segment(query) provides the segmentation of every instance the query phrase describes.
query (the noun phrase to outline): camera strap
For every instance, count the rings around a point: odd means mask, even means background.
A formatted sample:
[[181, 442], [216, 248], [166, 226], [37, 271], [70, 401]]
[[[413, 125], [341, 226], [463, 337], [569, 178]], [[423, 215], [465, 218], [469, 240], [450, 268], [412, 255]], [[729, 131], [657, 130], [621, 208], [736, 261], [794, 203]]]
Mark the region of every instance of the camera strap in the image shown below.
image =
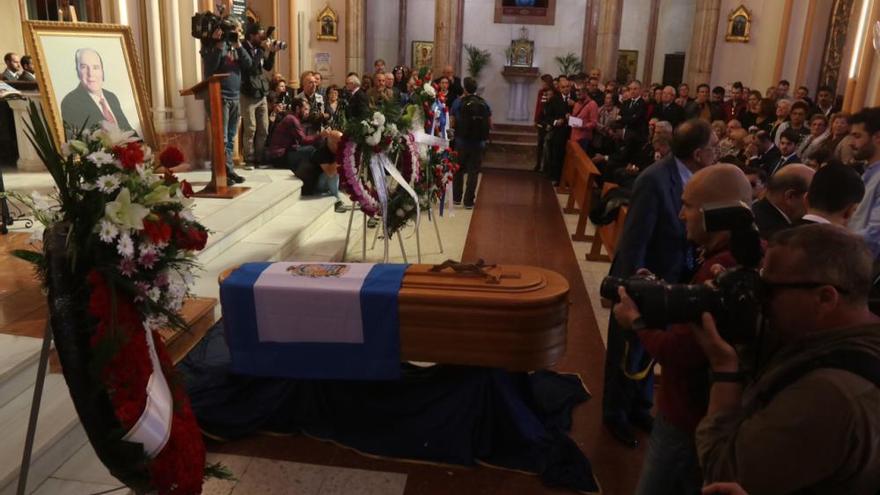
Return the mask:
[[629, 371], [627, 364], [629, 363], [630, 345], [629, 341], [624, 342], [624, 352], [620, 366], [623, 373], [628, 379], [636, 381], [642, 381], [652, 372], [655, 362], [655, 361], [652, 357], [643, 369], [633, 372]]
[[766, 405], [776, 394], [788, 386], [797, 381], [813, 370], [827, 368], [844, 370], [862, 377], [880, 388], [880, 358], [862, 351], [846, 350], [834, 351], [814, 359], [807, 361], [784, 372], [765, 390], [758, 394], [758, 398]]

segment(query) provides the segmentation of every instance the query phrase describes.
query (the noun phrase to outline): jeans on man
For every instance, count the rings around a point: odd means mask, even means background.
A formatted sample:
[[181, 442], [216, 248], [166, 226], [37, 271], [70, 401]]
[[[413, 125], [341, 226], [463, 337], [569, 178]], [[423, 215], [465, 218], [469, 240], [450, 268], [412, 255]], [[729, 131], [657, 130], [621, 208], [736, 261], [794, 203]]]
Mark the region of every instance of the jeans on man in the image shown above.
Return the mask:
[[238, 99], [234, 99], [222, 98], [222, 111], [226, 154], [226, 163], [227, 173], [234, 173], [233, 157], [235, 140], [237, 139], [238, 128], [238, 124], [240, 116], [240, 105]]
[[265, 97], [255, 98], [242, 94], [240, 98], [243, 132], [243, 143], [242, 147], [243, 155], [247, 163], [252, 164], [259, 164], [263, 159], [263, 152], [267, 141], [269, 121], [267, 101]]
[[[457, 150], [459, 154], [460, 164], [460, 168], [453, 178], [453, 200], [457, 203], [463, 201], [465, 206], [474, 206], [477, 185], [482, 162], [482, 156], [483, 150], [482, 146], [473, 144], [460, 142]], [[466, 173], [467, 181], [465, 186], [464, 177]]]
[[702, 484], [701, 473], [697, 456], [694, 436], [679, 429], [665, 421], [659, 414], [654, 423], [635, 495], [656, 495], [699, 494]]

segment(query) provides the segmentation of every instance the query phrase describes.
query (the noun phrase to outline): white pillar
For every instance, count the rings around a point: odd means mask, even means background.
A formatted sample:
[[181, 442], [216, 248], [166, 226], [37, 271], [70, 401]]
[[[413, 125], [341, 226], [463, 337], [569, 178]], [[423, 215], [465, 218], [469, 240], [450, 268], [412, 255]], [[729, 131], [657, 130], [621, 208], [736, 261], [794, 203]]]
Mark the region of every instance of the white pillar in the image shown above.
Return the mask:
[[29, 108], [29, 102], [34, 101], [41, 110], [42, 102], [39, 93], [27, 93], [27, 100], [10, 99], [8, 103], [14, 114], [14, 121], [19, 157], [16, 165], [18, 170], [24, 172], [46, 172], [46, 168], [36, 151], [27, 134], [27, 127], [30, 123]]
[[184, 89], [183, 80], [182, 58], [181, 54], [182, 47], [180, 20], [180, 0], [168, 0], [168, 22], [170, 41], [167, 45], [167, 63], [169, 70], [170, 94], [172, 113], [171, 130], [175, 132], [187, 132], [187, 122], [184, 103], [184, 98], [180, 95], [179, 90]]
[[[190, 88], [202, 80], [202, 68], [201, 57], [199, 53], [200, 42], [187, 34], [192, 16], [195, 12], [199, 11], [198, 0], [180, 0], [180, 27], [182, 35], [181, 42], [183, 88]], [[184, 100], [185, 113], [187, 121], [187, 126], [190, 131], [201, 131], [205, 129], [205, 123], [206, 115], [204, 101], [196, 100], [194, 96], [186, 96]]]
[[164, 92], [164, 75], [163, 58], [161, 46], [161, 38], [160, 9], [159, 0], [146, 0], [147, 27], [148, 31], [148, 50], [152, 100], [152, 107], [154, 124], [158, 132], [165, 132], [167, 128], [167, 111]]

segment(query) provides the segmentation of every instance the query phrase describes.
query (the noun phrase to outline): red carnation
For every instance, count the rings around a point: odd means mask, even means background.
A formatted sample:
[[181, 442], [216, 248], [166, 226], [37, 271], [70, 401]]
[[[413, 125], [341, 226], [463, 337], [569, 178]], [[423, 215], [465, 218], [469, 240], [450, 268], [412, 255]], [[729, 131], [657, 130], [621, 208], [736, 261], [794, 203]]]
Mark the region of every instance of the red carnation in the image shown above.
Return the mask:
[[175, 240], [178, 247], [182, 249], [197, 251], [202, 249], [205, 247], [207, 240], [207, 232], [198, 226], [193, 225], [188, 228], [176, 230], [175, 235]]
[[159, 159], [161, 166], [167, 169], [170, 169], [179, 165], [185, 160], [184, 156], [180, 149], [174, 146], [169, 146], [159, 154]]
[[113, 150], [113, 154], [119, 161], [123, 169], [133, 170], [138, 165], [144, 162], [144, 152], [142, 146], [138, 143], [129, 143], [123, 146], [116, 146]]
[[171, 227], [166, 223], [160, 220], [158, 221], [144, 220], [144, 231], [153, 244], [160, 244], [168, 242], [171, 237]]

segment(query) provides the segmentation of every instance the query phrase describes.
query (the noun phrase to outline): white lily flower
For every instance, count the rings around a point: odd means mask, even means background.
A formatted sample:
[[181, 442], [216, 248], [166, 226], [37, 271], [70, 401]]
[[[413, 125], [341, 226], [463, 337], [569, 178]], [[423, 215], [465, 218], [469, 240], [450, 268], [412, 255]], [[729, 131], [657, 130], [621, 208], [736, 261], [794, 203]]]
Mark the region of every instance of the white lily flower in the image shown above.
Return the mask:
[[374, 112], [373, 116], [372, 117], [372, 122], [373, 126], [377, 127], [381, 127], [380, 128], [384, 126], [386, 120], [384, 115], [380, 112]]
[[123, 145], [128, 143], [137, 141], [134, 131], [123, 131], [115, 124], [108, 121], [103, 121], [101, 125], [101, 129], [95, 133], [105, 147], [112, 148], [116, 146]]
[[370, 146], [374, 146], [378, 145], [381, 139], [382, 134], [381, 133], [381, 129], [379, 129], [365, 139], [366, 144]]
[[145, 196], [143, 200], [144, 204], [148, 206], [160, 203], [171, 202], [170, 189], [168, 186], [162, 185], [158, 185], [153, 188], [153, 190]]
[[71, 151], [80, 155], [85, 155], [88, 151], [88, 146], [83, 141], [73, 139], [67, 142]]
[[107, 218], [116, 224], [127, 229], [142, 230], [144, 218], [150, 213], [149, 209], [140, 204], [131, 202], [131, 192], [126, 188], [122, 188], [118, 194], [115, 201], [107, 203], [105, 207], [105, 213]]

